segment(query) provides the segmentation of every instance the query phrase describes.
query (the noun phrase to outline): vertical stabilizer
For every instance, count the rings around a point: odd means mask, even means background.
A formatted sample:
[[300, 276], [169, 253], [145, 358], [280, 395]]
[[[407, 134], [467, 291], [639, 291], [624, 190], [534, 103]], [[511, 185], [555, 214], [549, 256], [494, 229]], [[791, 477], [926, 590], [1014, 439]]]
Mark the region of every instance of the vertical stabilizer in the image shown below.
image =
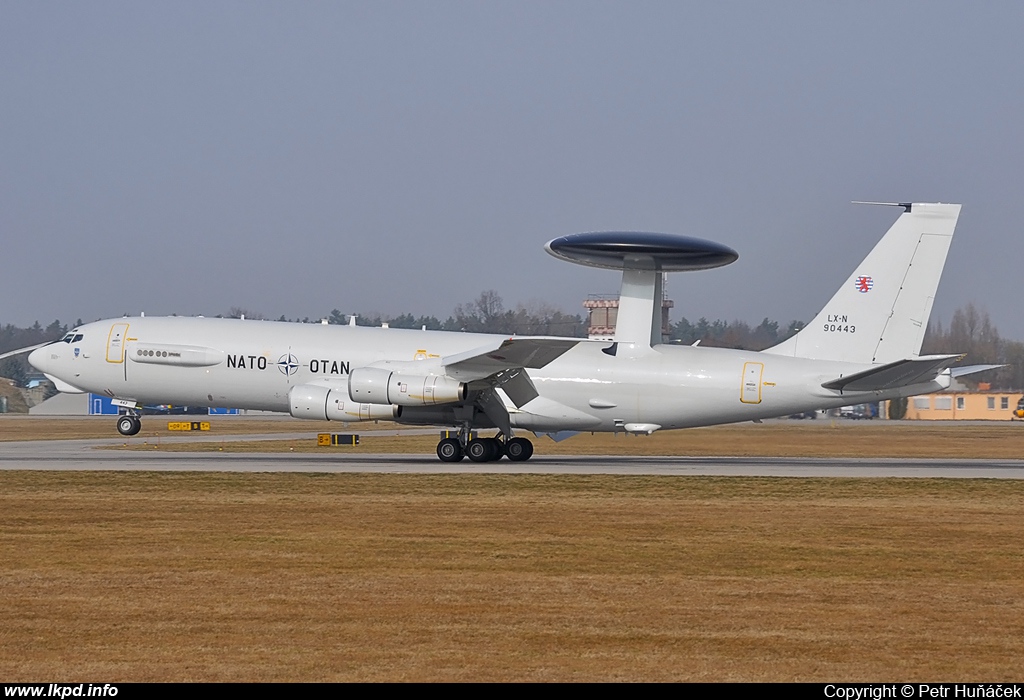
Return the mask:
[[867, 364], [889, 363], [919, 355], [931, 308], [961, 207], [957, 204], [915, 204], [904, 204], [905, 211], [817, 316], [802, 330], [791, 338], [764, 352], [813, 359], [847, 361]]

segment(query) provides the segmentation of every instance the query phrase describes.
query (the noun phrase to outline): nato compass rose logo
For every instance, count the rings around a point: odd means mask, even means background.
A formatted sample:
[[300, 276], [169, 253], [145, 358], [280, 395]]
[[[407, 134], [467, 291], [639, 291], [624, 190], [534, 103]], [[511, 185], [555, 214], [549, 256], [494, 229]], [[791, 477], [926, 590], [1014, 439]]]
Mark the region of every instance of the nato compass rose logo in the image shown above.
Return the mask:
[[299, 366], [297, 358], [289, 353], [281, 356], [277, 364], [280, 371], [285, 375], [290, 376], [296, 373]]
[[858, 276], [855, 281], [855, 287], [858, 292], [863, 293], [868, 293], [873, 287], [874, 283], [872, 277], [868, 276]]

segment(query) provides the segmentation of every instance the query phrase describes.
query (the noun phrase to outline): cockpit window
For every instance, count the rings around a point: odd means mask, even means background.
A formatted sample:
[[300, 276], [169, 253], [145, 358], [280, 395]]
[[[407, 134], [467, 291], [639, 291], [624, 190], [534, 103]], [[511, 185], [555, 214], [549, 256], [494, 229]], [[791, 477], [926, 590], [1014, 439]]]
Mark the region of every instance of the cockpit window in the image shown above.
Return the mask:
[[84, 336], [81, 333], [69, 332], [58, 342], [63, 342], [69, 344], [77, 343], [82, 340]]

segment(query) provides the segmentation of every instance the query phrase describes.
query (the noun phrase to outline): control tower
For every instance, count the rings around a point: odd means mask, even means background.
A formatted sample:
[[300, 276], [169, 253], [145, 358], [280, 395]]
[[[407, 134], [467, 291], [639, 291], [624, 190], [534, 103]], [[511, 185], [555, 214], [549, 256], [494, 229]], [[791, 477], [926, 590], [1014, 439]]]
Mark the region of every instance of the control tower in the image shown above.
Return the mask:
[[[588, 311], [588, 338], [594, 340], [614, 340], [619, 304], [619, 295], [611, 295], [591, 294], [582, 304]], [[667, 293], [663, 291], [662, 297], [661, 328], [662, 342], [668, 342], [670, 335], [670, 322], [669, 317], [670, 311], [674, 306], [674, 302], [667, 298]], [[662, 290], [666, 289], [663, 282]]]

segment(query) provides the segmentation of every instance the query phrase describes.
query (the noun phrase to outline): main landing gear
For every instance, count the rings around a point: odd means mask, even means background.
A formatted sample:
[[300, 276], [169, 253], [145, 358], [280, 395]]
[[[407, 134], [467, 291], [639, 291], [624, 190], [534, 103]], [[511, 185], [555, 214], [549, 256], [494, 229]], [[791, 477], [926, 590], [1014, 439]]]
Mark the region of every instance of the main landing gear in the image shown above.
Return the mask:
[[471, 461], [479, 463], [500, 460], [504, 455], [511, 461], [519, 462], [528, 460], [533, 455], [533, 446], [531, 441], [525, 438], [507, 438], [500, 434], [492, 438], [484, 438], [468, 439], [468, 429], [463, 429], [458, 438], [444, 438], [437, 445], [437, 455], [440, 460], [446, 462], [457, 462], [468, 456]]
[[141, 419], [135, 415], [128, 414], [119, 417], [117, 424], [117, 429], [120, 434], [126, 436], [132, 436], [138, 434], [141, 429]]

